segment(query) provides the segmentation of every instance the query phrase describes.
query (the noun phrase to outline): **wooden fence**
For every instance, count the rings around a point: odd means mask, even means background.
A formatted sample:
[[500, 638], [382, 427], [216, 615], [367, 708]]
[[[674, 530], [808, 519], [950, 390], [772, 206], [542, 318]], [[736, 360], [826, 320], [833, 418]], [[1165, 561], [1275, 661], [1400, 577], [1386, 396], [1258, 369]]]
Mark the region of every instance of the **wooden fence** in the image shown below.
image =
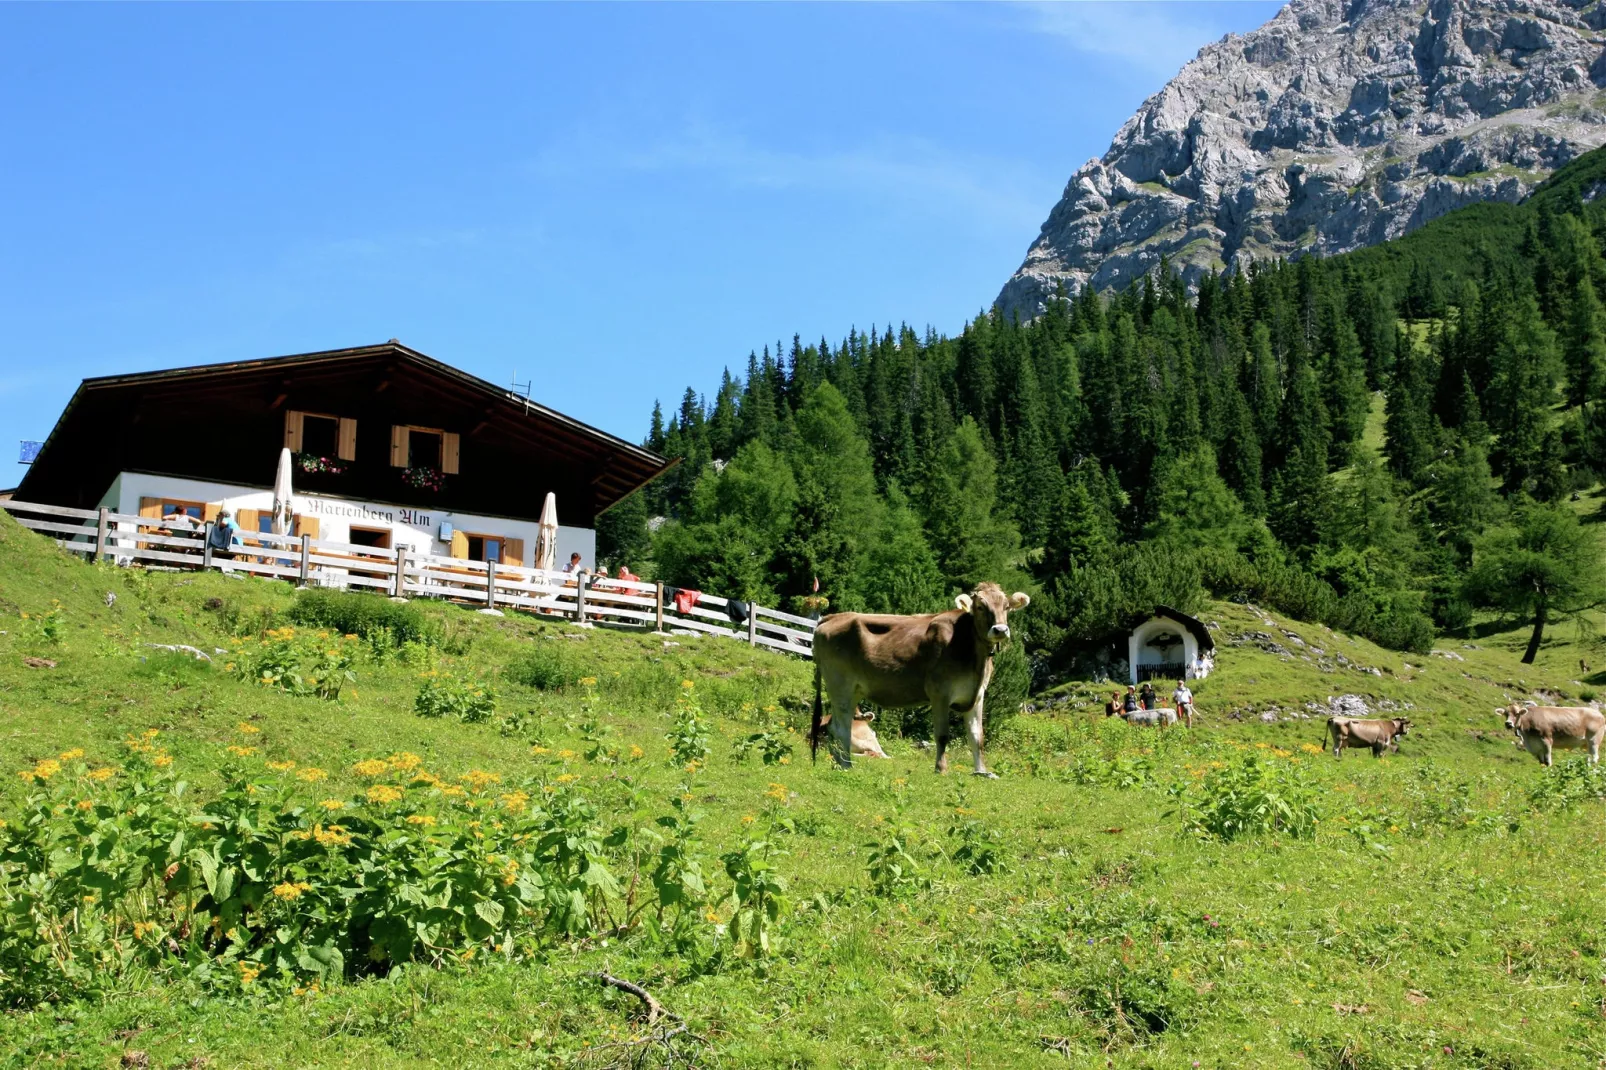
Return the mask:
[[208, 569], [287, 580], [298, 585], [370, 590], [391, 596], [441, 598], [487, 608], [512, 609], [588, 622], [602, 621], [660, 631], [675, 629], [727, 637], [810, 658], [814, 620], [764, 607], [750, 606], [745, 623], [735, 623], [727, 611], [729, 599], [704, 593], [682, 613], [663, 585], [464, 560], [403, 549], [395, 550], [295, 536], [241, 532], [233, 554], [214, 553], [206, 544], [207, 527], [182, 530], [169, 521], [108, 511], [76, 509], [6, 500], [0, 503], [23, 526], [54, 539], [61, 548], [98, 560], [151, 568]]

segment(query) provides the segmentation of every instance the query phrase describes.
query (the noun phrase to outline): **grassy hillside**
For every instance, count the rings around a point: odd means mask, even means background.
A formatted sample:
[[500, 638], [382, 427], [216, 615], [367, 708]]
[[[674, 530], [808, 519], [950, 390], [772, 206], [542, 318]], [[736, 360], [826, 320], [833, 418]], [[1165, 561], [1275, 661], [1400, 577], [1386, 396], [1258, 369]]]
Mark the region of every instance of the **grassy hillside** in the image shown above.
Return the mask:
[[[704, 1066], [1600, 1066], [1606, 1058], [1606, 935], [1602, 931], [1603, 782], [1570, 764], [1547, 772], [1512, 747], [1492, 709], [1512, 696], [1581, 693], [1577, 649], [1556, 636], [1535, 666], [1520, 666], [1521, 633], [1449, 641], [1424, 660], [1232, 604], [1210, 606], [1220, 670], [1199, 688], [1202, 727], [1158, 735], [1098, 717], [1094, 684], [1072, 682], [1000, 726], [989, 753], [1001, 780], [932, 775], [929, 751], [883, 733], [892, 762], [861, 762], [847, 774], [808, 764], [802, 728], [810, 666], [720, 639], [661, 638], [414, 602], [428, 641], [404, 646], [327, 636], [332, 649], [358, 651], [339, 701], [289, 694], [238, 676], [241, 654], [287, 622], [296, 595], [280, 583], [90, 567], [70, 560], [0, 515], [0, 845], [0, 964], [13, 1006], [0, 1017], [0, 1059], [13, 1066], [562, 1066], [661, 1065], [663, 1047], [620, 1047], [651, 1034], [633, 998], [599, 984], [595, 970], [640, 983], [707, 1042], [669, 1041]], [[91, 830], [121, 829], [173, 783], [187, 780], [184, 802], [241, 821], [221, 831], [197, 816], [187, 844], [256, 834], [240, 814], [283, 813], [287, 854], [340, 819], [354, 842], [326, 850], [378, 866], [432, 840], [497, 835], [525, 820], [556, 828], [617, 882], [584, 892], [594, 921], [564, 928], [534, 899], [490, 939], [467, 938], [406, 965], [348, 962], [347, 978], [243, 957], [206, 923], [178, 924], [184, 905], [205, 903], [200, 871], [183, 851], [163, 894], [144, 886], [113, 910], [94, 896], [55, 923], [48, 959], [104, 941], [112, 964], [33, 1001], [21, 989], [15, 951], [29, 931], [28, 829], [76, 821]], [[1385, 760], [1313, 754], [1329, 695], [1408, 709], [1419, 730]], [[269, 862], [254, 907], [228, 924], [258, 928], [341, 900], [312, 868], [278, 871]], [[481, 723], [416, 715], [414, 697], [446, 674], [493, 687], [496, 709]], [[733, 940], [733, 892], [776, 877], [784, 900], [766, 930], [770, 948]], [[707, 895], [658, 915], [653, 875], [673, 842], [701, 869]], [[693, 772], [670, 762], [671, 735], [694, 706], [711, 738], [708, 761]], [[735, 757], [733, 744], [766, 730], [785, 763]], [[56, 869], [94, 848], [89, 835], [57, 839]], [[224, 651], [207, 663], [149, 646], [166, 642]], [[167, 786], [138, 800], [114, 793], [138, 778]], [[395, 782], [400, 802], [374, 791]]]

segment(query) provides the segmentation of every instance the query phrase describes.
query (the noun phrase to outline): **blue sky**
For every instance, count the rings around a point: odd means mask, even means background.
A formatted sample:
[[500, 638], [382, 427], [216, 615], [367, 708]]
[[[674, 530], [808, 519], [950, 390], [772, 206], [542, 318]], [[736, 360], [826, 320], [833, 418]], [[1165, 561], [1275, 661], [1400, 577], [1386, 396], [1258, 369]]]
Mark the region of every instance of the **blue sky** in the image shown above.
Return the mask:
[[495, 382], [534, 379], [534, 398], [634, 441], [642, 436], [653, 399], [673, 405], [688, 383], [711, 391], [723, 366], [742, 369], [748, 351], [794, 334], [838, 341], [850, 327], [904, 321], [952, 333], [998, 293], [1077, 165], [1103, 152], [1120, 123], [1205, 42], [1264, 23], [1276, 3], [660, 5], [0, 5], [0, 465], [13, 466], [17, 439], [43, 439], [81, 377], [379, 342], [391, 337]]

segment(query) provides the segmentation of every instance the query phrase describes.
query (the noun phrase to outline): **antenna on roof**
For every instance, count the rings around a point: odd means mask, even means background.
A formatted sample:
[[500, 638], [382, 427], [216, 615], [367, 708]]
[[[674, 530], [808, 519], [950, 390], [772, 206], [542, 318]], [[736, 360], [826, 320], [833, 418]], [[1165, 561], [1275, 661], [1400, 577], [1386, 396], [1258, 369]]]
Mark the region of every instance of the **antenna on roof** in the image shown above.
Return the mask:
[[517, 381], [515, 368], [509, 386], [509, 393], [523, 399], [526, 415], [528, 411], [533, 380], [522, 383]]

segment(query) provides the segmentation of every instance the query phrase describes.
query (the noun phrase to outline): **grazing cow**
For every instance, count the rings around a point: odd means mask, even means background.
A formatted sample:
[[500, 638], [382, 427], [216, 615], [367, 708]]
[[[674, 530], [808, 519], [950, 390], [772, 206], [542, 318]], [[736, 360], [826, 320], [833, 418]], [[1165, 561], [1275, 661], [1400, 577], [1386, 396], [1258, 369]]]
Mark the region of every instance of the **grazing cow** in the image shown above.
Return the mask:
[[983, 713], [985, 694], [993, 672], [993, 654], [1009, 639], [1008, 613], [1024, 608], [1031, 600], [1024, 592], [1007, 596], [997, 584], [982, 583], [970, 594], [957, 595], [955, 609], [936, 614], [904, 616], [839, 613], [824, 618], [814, 631], [815, 705], [810, 754], [817, 754], [819, 736], [827, 721], [822, 708], [822, 684], [831, 702], [831, 751], [840, 768], [851, 766], [851, 729], [861, 700], [891, 707], [930, 705], [936, 748], [936, 771], [946, 773], [950, 715], [956, 711], [968, 715], [968, 736], [976, 775], [990, 776], [983, 759]]
[[[873, 758], [885, 759], [890, 757], [880, 747], [878, 738], [870, 723], [873, 717], [855, 717], [851, 735], [851, 747], [853, 755]], [[830, 725], [831, 714], [824, 714], [821, 726], [822, 730]]]
[[1375, 758], [1380, 758], [1385, 750], [1391, 749], [1397, 753], [1399, 748], [1398, 741], [1406, 736], [1411, 724], [1407, 718], [1381, 719], [1363, 719], [1335, 716], [1327, 720], [1327, 734], [1331, 739], [1335, 759], [1341, 759], [1344, 748], [1348, 745], [1369, 745]]
[[1175, 709], [1163, 707], [1157, 707], [1150, 709], [1142, 709], [1121, 714], [1129, 724], [1143, 726], [1154, 726], [1163, 727], [1177, 723], [1178, 715]]
[[1593, 707], [1559, 707], [1547, 706], [1525, 707], [1514, 703], [1496, 712], [1505, 714], [1507, 728], [1515, 733], [1520, 744], [1545, 766], [1553, 765], [1553, 749], [1588, 748], [1590, 763], [1599, 763], [1602, 739], [1606, 732], [1606, 716]]

